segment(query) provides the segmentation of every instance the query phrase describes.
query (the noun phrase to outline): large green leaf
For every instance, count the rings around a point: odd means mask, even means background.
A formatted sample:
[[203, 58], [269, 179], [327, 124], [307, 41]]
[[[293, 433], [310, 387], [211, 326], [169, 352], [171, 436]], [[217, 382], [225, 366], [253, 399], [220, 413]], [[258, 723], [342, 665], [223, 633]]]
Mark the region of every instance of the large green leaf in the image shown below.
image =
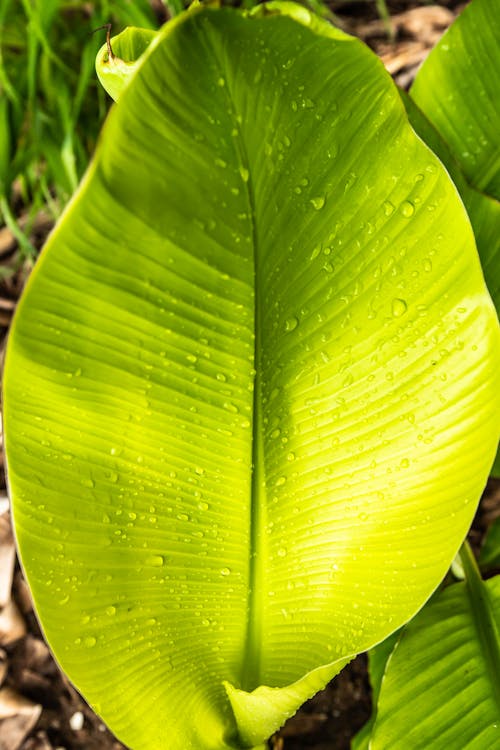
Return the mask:
[[449, 146], [471, 184], [480, 190], [500, 200], [500, 109], [498, 105], [500, 98], [500, 79], [498, 75], [498, 67], [500, 63], [500, 0], [472, 0], [445, 34], [440, 42], [431, 52], [420, 70], [410, 91], [411, 96], [433, 124]]
[[483, 280], [465, 210], [441, 164], [410, 129], [398, 94], [380, 62], [361, 44], [292, 4], [269, 4], [251, 14], [196, 8], [166, 26], [147, 51], [107, 122], [94, 164], [35, 268], [17, 312], [9, 344], [4, 382], [6, 451], [15, 525], [21, 555], [45, 633], [62, 666], [118, 735], [133, 748], [205, 749], [258, 745], [356, 653], [376, 643], [411, 617], [441, 580], [470, 523], [498, 441], [500, 351], [498, 323]]
[[[412, 125], [448, 168], [465, 204], [472, 223], [486, 281], [498, 313], [500, 309], [500, 170], [500, 79], [497, 73], [500, 63], [500, 0], [473, 0], [451, 27], [431, 53], [419, 71], [411, 90], [411, 99], [405, 96], [405, 102]], [[500, 450], [492, 468], [493, 475], [500, 476]]]
[[[490, 293], [498, 313], [500, 309], [500, 202], [472, 187], [467, 180], [450, 148], [432, 125], [430, 121], [405, 92], [400, 92], [404, 102], [410, 122], [418, 134], [440, 159], [449, 172], [460, 194], [469, 215], [473, 229], [484, 275]], [[500, 129], [498, 139], [498, 149], [500, 152]], [[459, 120], [455, 126], [460, 130], [461, 125]]]
[[371, 691], [372, 710], [372, 714], [367, 722], [355, 736], [351, 743], [351, 750], [369, 750], [369, 745], [372, 732], [376, 717], [377, 705], [381, 686], [387, 663], [402, 632], [397, 630], [381, 643], [377, 645], [368, 652], [368, 666]]
[[500, 575], [485, 582], [481, 581], [469, 548], [463, 552], [466, 582], [454, 585], [437, 595], [405, 629], [388, 662], [383, 679], [374, 731], [369, 745], [372, 750], [425, 750], [448, 750], [453, 747], [468, 750], [481, 750], [500, 747], [500, 637]]

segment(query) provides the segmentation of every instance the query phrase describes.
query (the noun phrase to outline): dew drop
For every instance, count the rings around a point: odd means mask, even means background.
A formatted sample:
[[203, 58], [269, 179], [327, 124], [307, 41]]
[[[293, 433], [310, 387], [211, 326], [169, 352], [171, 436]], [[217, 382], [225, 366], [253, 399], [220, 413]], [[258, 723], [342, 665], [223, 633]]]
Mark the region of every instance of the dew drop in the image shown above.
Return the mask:
[[220, 574], [225, 577], [229, 576], [231, 574], [231, 570], [227, 567], [225, 567], [220, 570]]
[[432, 271], [432, 261], [429, 259], [425, 259], [423, 262], [423, 267], [424, 271], [428, 273]]
[[276, 487], [283, 486], [286, 482], [286, 478], [285, 476], [281, 476], [277, 479], [276, 483]]
[[223, 87], [224, 87], [226, 83], [224, 78], [223, 77], [219, 77], [217, 81], [217, 85], [222, 88]]
[[393, 213], [395, 208], [392, 202], [388, 200], [383, 203], [383, 207], [385, 215], [389, 216]]
[[282, 558], [286, 557], [287, 553], [287, 549], [284, 547], [280, 547], [277, 551], [277, 553], [278, 557]]
[[83, 640], [83, 645], [87, 648], [91, 648], [95, 646], [97, 641], [95, 637], [93, 636], [86, 636]]
[[405, 300], [397, 298], [392, 301], [392, 315], [397, 318], [403, 316], [407, 311], [407, 304]]
[[153, 567], [162, 567], [164, 564], [164, 557], [160, 555], [150, 555], [146, 560], [146, 564]]
[[246, 183], [249, 181], [249, 170], [245, 167], [242, 164], [239, 168], [239, 172], [243, 181]]
[[86, 487], [89, 488], [94, 488], [95, 486], [95, 482], [90, 478], [84, 478], [86, 479], [82, 479], [81, 484]]
[[108, 616], [112, 616], [115, 615], [116, 611], [116, 607], [112, 606], [108, 606], [105, 611]]
[[357, 180], [357, 176], [355, 173], [351, 172], [348, 177], [344, 186], [344, 193], [345, 193], [350, 190]]
[[296, 329], [299, 324], [299, 321], [297, 317], [293, 316], [292, 316], [285, 321], [285, 330], [286, 332], [290, 332]]
[[400, 210], [401, 214], [406, 218], [410, 218], [414, 214], [415, 210], [414, 204], [409, 201], [404, 201], [401, 203]]
[[313, 198], [312, 198], [310, 202], [316, 210], [321, 210], [324, 206], [326, 201], [325, 197], [321, 196]]

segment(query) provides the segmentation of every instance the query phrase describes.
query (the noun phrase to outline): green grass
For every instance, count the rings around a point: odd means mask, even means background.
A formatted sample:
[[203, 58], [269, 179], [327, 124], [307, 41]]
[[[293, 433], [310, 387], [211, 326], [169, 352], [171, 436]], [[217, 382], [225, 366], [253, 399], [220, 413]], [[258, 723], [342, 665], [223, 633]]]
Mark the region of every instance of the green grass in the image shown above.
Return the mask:
[[[35, 251], [28, 238], [34, 219], [43, 208], [55, 221], [73, 193], [93, 151], [98, 133], [107, 110], [106, 96], [97, 83], [94, 71], [95, 55], [103, 41], [103, 33], [92, 35], [92, 29], [111, 21], [115, 33], [128, 24], [155, 28], [157, 22], [148, 0], [103, 0], [93, 3], [74, 0], [0, 0], [0, 209], [4, 220], [18, 240], [23, 255], [32, 255]], [[21, 213], [23, 217], [22, 229], [18, 222]]]

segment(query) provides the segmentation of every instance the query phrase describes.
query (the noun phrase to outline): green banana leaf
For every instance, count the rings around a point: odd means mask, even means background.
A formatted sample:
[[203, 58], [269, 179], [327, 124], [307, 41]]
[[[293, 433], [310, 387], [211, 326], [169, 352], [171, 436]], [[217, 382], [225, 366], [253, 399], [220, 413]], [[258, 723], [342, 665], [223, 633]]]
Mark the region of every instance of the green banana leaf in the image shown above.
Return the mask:
[[500, 97], [500, 80], [497, 74], [500, 57], [500, 0], [472, 0], [445, 34], [437, 46], [432, 50], [419, 72], [410, 90], [410, 95], [447, 143], [471, 185], [499, 200], [500, 194], [500, 111], [498, 104]]
[[[500, 169], [500, 79], [497, 73], [500, 62], [500, 0], [473, 0], [452, 25], [432, 51], [419, 71], [410, 92], [411, 98], [405, 95], [405, 103], [412, 126], [445, 164], [460, 192], [472, 223], [486, 281], [498, 313], [500, 309]], [[500, 450], [492, 468], [492, 475], [500, 476]]]
[[397, 642], [402, 632], [397, 630], [381, 643], [376, 646], [368, 652], [369, 675], [371, 691], [372, 708], [372, 714], [367, 722], [355, 736], [351, 742], [351, 750], [369, 750], [369, 745], [375, 721], [378, 699], [382, 681], [385, 671], [387, 662], [394, 649]]
[[[447, 143], [441, 137], [424, 114], [405, 92], [400, 92], [411, 124], [418, 134], [440, 159], [449, 172], [458, 190], [466, 208], [471, 221], [485, 279], [491, 296], [498, 314], [500, 310], [500, 202], [494, 198], [481, 192], [470, 186]], [[498, 147], [500, 151], [500, 130]]]
[[436, 595], [405, 629], [387, 664], [379, 696], [374, 730], [370, 740], [370, 750], [425, 750], [448, 750], [453, 747], [468, 750], [494, 749], [500, 747], [500, 637], [500, 575], [483, 583], [469, 547], [461, 553], [466, 578], [465, 582], [453, 585]]
[[102, 85], [113, 99], [117, 100], [127, 84], [132, 78], [140, 64], [143, 55], [157, 35], [155, 30], [130, 27], [114, 38], [112, 46], [108, 43], [101, 48], [96, 58], [96, 72]]
[[483, 279], [467, 215], [444, 168], [410, 128], [397, 91], [379, 60], [362, 44], [292, 3], [270, 3], [249, 13], [197, 7], [169, 22], [146, 49], [106, 123], [93, 165], [42, 254], [19, 305], [9, 341], [4, 378], [4, 417], [8, 476], [19, 550], [45, 634], [63, 668], [115, 733], [135, 750], [206, 750], [258, 746], [353, 656], [385, 638], [413, 615], [439, 584], [470, 524], [499, 439], [500, 331]]

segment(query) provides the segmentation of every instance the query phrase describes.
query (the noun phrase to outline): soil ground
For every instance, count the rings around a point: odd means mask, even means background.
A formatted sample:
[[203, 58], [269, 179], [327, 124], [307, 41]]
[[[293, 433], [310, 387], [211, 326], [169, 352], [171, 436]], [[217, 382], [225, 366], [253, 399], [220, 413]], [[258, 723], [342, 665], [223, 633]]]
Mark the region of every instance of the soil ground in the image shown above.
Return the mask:
[[[29, 591], [16, 560], [10, 525], [4, 479], [0, 473], [0, 750], [118, 750], [125, 747], [115, 739], [59, 670], [43, 640], [32, 606]], [[365, 0], [358, 2], [335, 2], [333, 7], [340, 25], [346, 30], [363, 38], [379, 55], [400, 86], [408, 88], [421, 62], [463, 5], [453, 0], [432, 4], [394, 0], [389, 2], [393, 39], [389, 38], [387, 26], [378, 17], [374, 3]], [[371, 714], [371, 702], [365, 655], [360, 655], [324, 690], [307, 703], [270, 742], [274, 750], [348, 750], [351, 738]], [[18, 298], [30, 269], [26, 262], [18, 272], [0, 282], [0, 326], [3, 342]], [[478, 547], [489, 523], [500, 514], [500, 482], [490, 481], [470, 535], [473, 546]], [[5, 227], [0, 232], [0, 266], [15, 267], [18, 253], [13, 237]], [[38, 247], [43, 243], [50, 226], [41, 214], [31, 241]]]

